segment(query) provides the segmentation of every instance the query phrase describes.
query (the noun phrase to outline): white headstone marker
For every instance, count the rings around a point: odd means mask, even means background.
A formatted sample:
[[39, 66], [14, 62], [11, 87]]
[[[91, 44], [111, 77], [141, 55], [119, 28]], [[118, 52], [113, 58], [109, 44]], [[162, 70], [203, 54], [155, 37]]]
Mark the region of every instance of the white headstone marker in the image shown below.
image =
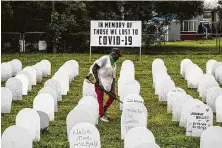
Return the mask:
[[215, 76], [216, 69], [220, 66], [222, 65], [222, 62], [217, 62], [213, 64], [212, 69], [212, 75]]
[[221, 95], [217, 97], [215, 102], [216, 112], [216, 121], [218, 122], [222, 122], [222, 95]]
[[74, 80], [74, 78], [77, 74], [76, 65], [75, 63], [71, 61], [68, 61], [64, 63], [60, 68], [62, 70], [66, 70], [69, 77], [69, 82], [71, 83], [72, 80]]
[[18, 79], [14, 77], [10, 78], [6, 81], [6, 88], [8, 88], [12, 93], [12, 99], [15, 100], [21, 100], [22, 98], [22, 84], [21, 80]]
[[38, 63], [41, 65], [42, 69], [42, 75], [43, 77], [47, 77], [48, 75], [49, 70], [48, 69], [48, 64], [47, 66], [48, 62], [42, 60]]
[[67, 61], [73, 63], [75, 71], [74, 77], [75, 76], [79, 75], [79, 63], [75, 60], [71, 60]]
[[207, 90], [206, 95], [206, 99], [207, 105], [211, 107], [212, 111], [215, 112], [216, 110], [215, 104], [216, 100], [216, 98], [220, 95], [222, 95], [222, 88], [221, 88], [218, 86], [214, 87], [213, 87]]
[[167, 101], [167, 95], [169, 91], [175, 88], [175, 83], [171, 80], [165, 80], [159, 85], [162, 85], [158, 88], [160, 88], [159, 91], [160, 89], [159, 96], [159, 101]]
[[122, 88], [126, 85], [127, 85], [127, 83], [134, 80], [134, 78], [130, 76], [126, 76], [124, 77], [120, 77], [118, 80], [118, 96], [120, 96], [120, 92]]
[[218, 67], [217, 68], [215, 72], [215, 77], [218, 82], [218, 83], [222, 85], [222, 65]]
[[189, 67], [189, 65], [194, 63], [189, 59], [184, 59], [181, 63], [181, 74], [184, 79], [186, 75], [186, 69], [188, 65]]
[[39, 94], [43, 93], [47, 93], [51, 95], [52, 96], [54, 100], [54, 106], [55, 104], [54, 108], [55, 106], [54, 111], [57, 112], [58, 111], [58, 107], [57, 102], [58, 100], [56, 91], [54, 89], [50, 87], [44, 87], [37, 93]]
[[[124, 84], [126, 85], [122, 88], [124, 89], [121, 89], [120, 94], [120, 99], [123, 103], [124, 101], [124, 99], [127, 95], [132, 94], [139, 94], [140, 92], [140, 83], [139, 85], [137, 81], [132, 81], [132, 83], [130, 83]], [[122, 110], [122, 104], [120, 104], [120, 110]]]
[[213, 113], [210, 107], [204, 104], [200, 104], [202, 105], [197, 105], [193, 107], [190, 110], [190, 112], [187, 118], [186, 132], [186, 136], [191, 136], [200, 137], [203, 132], [209, 127], [213, 125]]
[[30, 72], [26, 71], [23, 71], [23, 70], [19, 72], [18, 71], [17, 75], [22, 74], [26, 75], [28, 79], [28, 90], [31, 91], [32, 89], [32, 76]]
[[78, 103], [78, 104], [74, 109], [75, 111], [79, 110], [77, 111], [83, 111], [88, 113], [89, 115], [90, 113], [90, 117], [93, 117], [90, 123], [92, 123], [94, 125], [98, 124], [98, 111], [96, 107], [92, 105], [90, 105], [87, 103], [80, 102], [82, 103]]
[[46, 81], [44, 85], [44, 87], [50, 87], [54, 89], [57, 93], [58, 101], [61, 101], [62, 100], [62, 96], [61, 93], [62, 95], [62, 90], [60, 82], [56, 81], [58, 80], [52, 79], [50, 79]]
[[82, 93], [83, 97], [86, 96], [94, 96], [92, 97], [97, 98], [97, 95], [95, 91], [95, 85], [90, 83], [90, 82], [87, 81], [89, 80], [84, 79], [83, 85], [83, 89]]
[[29, 80], [27, 76], [23, 74], [18, 74], [14, 77], [18, 79], [22, 82], [22, 95], [27, 95], [28, 93]]
[[135, 127], [147, 127], [147, 111], [145, 112], [143, 107], [141, 105], [137, 105], [133, 103], [125, 103], [123, 107], [123, 111], [121, 117], [121, 139], [125, 139], [124, 138], [127, 132], [131, 129]]
[[144, 127], [135, 127], [128, 131], [125, 137], [124, 142], [124, 148], [134, 148], [140, 144], [145, 143], [151, 143], [155, 144], [155, 138], [152, 132], [146, 128]]
[[207, 74], [203, 74], [200, 79], [199, 79], [197, 92], [199, 92], [199, 95], [201, 98], [202, 94], [202, 90], [203, 84], [207, 82], [208, 81], [214, 81], [215, 79], [213, 75], [211, 74], [205, 73]]
[[11, 64], [12, 68], [12, 76], [15, 76], [17, 73], [18, 72], [22, 70], [22, 62], [21, 61], [17, 59], [13, 59], [13, 60], [9, 62]]
[[152, 72], [154, 72], [155, 67], [159, 67], [159, 65], [165, 66], [163, 65], [165, 65], [163, 60], [159, 58], [158, 58], [154, 60], [153, 59], [152, 66]]
[[68, 114], [66, 119], [67, 131], [67, 135], [69, 138], [69, 134], [71, 130], [73, 127], [74, 126], [79, 123], [83, 122], [87, 122], [93, 124], [94, 124], [94, 117], [92, 115], [85, 111], [76, 109], [76, 111], [74, 108], [73, 110], [68, 113], [70, 114]]
[[144, 101], [142, 97], [138, 94], [131, 94], [127, 95], [124, 99], [124, 102], [122, 103], [134, 103], [144, 105]]
[[46, 113], [47, 113], [47, 114], [49, 117], [50, 121], [53, 121], [54, 119], [54, 101], [53, 97], [49, 94], [45, 93], [42, 93], [38, 94], [35, 98], [33, 102], [33, 108], [38, 111], [42, 111]]
[[36, 64], [32, 66], [36, 71], [36, 81], [38, 82], [42, 82], [43, 72], [42, 67], [37, 64], [36, 66]]
[[61, 84], [62, 92], [61, 94], [63, 95], [67, 95], [67, 93], [69, 90], [69, 76], [67, 75], [67, 71], [58, 71], [60, 72], [56, 72], [52, 78], [56, 80]]
[[181, 114], [183, 106], [188, 100], [193, 99], [190, 95], [186, 94], [182, 94], [178, 96], [177, 96], [176, 100], [173, 102], [172, 109], [173, 114], [172, 119], [172, 121], [180, 121]]
[[81, 103], [84, 107], [84, 105], [88, 106], [87, 109], [88, 111], [91, 107], [92, 110], [90, 110], [93, 114], [95, 117], [95, 119], [98, 119], [99, 115], [99, 105], [97, 100], [95, 100], [97, 99], [91, 96], [85, 96], [79, 100], [78, 105], [82, 106], [81, 105]]
[[1, 64], [1, 82], [4, 82], [12, 76], [12, 68], [10, 64], [6, 62], [5, 62]]
[[26, 67], [25, 68], [24, 66], [23, 71], [28, 71], [31, 75], [31, 83], [32, 85], [36, 85], [36, 80], [37, 82], [36, 78], [37, 80], [36, 71], [32, 66], [28, 66]]
[[34, 109], [28, 108], [23, 108], [21, 111], [20, 110], [16, 116], [16, 125], [21, 127], [25, 129], [30, 133], [32, 140], [37, 141], [41, 140], [40, 139], [40, 119], [39, 115]]
[[211, 74], [212, 72], [212, 70], [213, 64], [217, 62], [216, 60], [213, 59], [209, 60], [206, 64], [206, 73], [207, 73]]
[[32, 138], [30, 134], [23, 128], [15, 125], [9, 127], [3, 132], [1, 142], [1, 148], [32, 148], [33, 146], [32, 142]]
[[208, 89], [215, 87], [219, 87], [219, 85], [216, 80], [210, 81], [211, 80], [207, 81], [207, 82], [203, 84], [201, 88], [202, 88], [201, 91], [202, 100], [205, 101], [206, 101], [206, 94]]
[[92, 124], [85, 122], [81, 122], [83, 123], [79, 123], [72, 127], [72, 128], [69, 134], [69, 138], [70, 148], [101, 148], [100, 139], [100, 135], [98, 129]]
[[181, 88], [174, 88], [168, 92], [167, 97], [167, 112], [170, 113], [172, 112], [172, 106], [174, 101], [176, 100], [177, 96], [178, 96], [182, 94], [186, 94], [186, 92]]
[[186, 127], [187, 120], [188, 114], [189, 116], [190, 109], [193, 109], [191, 108], [197, 105], [202, 104], [203, 104], [203, 102], [197, 99], [189, 99], [183, 106], [181, 114], [179, 126]]
[[12, 94], [11, 90], [5, 87], [1, 87], [1, 113], [9, 113], [11, 112], [12, 98]]
[[45, 60], [41, 60], [41, 64], [42, 63], [46, 65], [46, 71], [45, 69], [46, 72], [47, 77], [49, 75], [51, 75], [51, 64], [49, 60], [43, 59]]
[[201, 135], [200, 142], [200, 148], [221, 148], [222, 142], [222, 127], [218, 126], [212, 126], [208, 128], [203, 132], [203, 134]]

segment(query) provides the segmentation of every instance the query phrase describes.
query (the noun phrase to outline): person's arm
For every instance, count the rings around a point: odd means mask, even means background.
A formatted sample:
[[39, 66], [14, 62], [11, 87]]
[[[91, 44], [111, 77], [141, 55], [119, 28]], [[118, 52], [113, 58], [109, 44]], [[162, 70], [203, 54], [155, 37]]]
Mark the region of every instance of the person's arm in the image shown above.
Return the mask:
[[113, 80], [111, 88], [111, 92], [114, 93], [115, 93], [115, 85], [116, 71], [116, 63], [115, 66], [113, 73]]
[[96, 83], [95, 83], [98, 87], [99, 85], [99, 80], [98, 73], [98, 69], [101, 67], [99, 65], [95, 63], [92, 69], [93, 74], [96, 80]]

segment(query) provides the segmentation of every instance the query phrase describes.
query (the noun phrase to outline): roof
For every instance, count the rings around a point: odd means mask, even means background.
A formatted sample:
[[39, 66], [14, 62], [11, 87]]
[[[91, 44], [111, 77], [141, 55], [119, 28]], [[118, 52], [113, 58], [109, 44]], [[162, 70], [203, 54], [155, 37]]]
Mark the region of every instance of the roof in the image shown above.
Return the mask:
[[177, 15], [163, 15], [161, 16], [155, 16], [152, 18], [151, 19], [152, 21], [156, 20], [157, 21], [167, 21], [165, 20], [170, 21], [177, 19], [176, 16]]

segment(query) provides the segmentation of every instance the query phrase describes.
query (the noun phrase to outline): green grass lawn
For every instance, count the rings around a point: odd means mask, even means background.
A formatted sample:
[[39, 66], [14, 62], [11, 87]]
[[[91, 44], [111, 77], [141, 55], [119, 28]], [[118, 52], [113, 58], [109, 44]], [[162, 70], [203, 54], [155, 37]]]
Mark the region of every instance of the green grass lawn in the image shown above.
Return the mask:
[[[220, 52], [218, 51], [222, 52], [221, 45], [219, 49], [219, 40], [216, 41], [216, 39], [211, 39], [213, 40], [194, 40], [176, 41], [164, 42], [152, 44], [148, 49], [142, 50], [146, 53], [150, 53], [150, 54], [154, 53], [165, 54], [202, 54], [208, 54], [210, 53], [215, 54]], [[220, 42], [221, 44], [221, 41]]]
[[[135, 79], [141, 84], [141, 95], [143, 98], [148, 111], [148, 127], [152, 132], [156, 139], [156, 143], [162, 148], [198, 148], [200, 143], [200, 138], [188, 137], [185, 136], [185, 128], [179, 126], [178, 122], [172, 122], [172, 115], [167, 113], [167, 102], [158, 102], [158, 97], [154, 95], [154, 91], [152, 88], [152, 80], [151, 67], [152, 61], [156, 58], [162, 58], [164, 61], [168, 69], [168, 74], [171, 76], [177, 87], [185, 89], [187, 93], [191, 95], [195, 98], [198, 98], [198, 93], [193, 89], [188, 89], [186, 82], [180, 75], [180, 61], [185, 58], [190, 58], [193, 62], [197, 64], [205, 71], [205, 67], [206, 63], [209, 59], [222, 60], [222, 55], [154, 55], [156, 56], [146, 55], [142, 56], [142, 62], [135, 60], [139, 58], [134, 55], [124, 55], [117, 63], [118, 73], [117, 78], [119, 78], [119, 72], [123, 61], [127, 59], [134, 61], [135, 71]], [[2, 62], [8, 61], [17, 58], [21, 60], [23, 64], [23, 67], [32, 65], [43, 59], [47, 59], [51, 62], [52, 68], [52, 74], [54, 74], [63, 63], [68, 60], [73, 59], [77, 60], [79, 62], [80, 70], [80, 75], [73, 80], [70, 86], [70, 90], [67, 96], [63, 96], [63, 100], [58, 103], [58, 111], [55, 115], [55, 120], [49, 124], [49, 132], [41, 135], [40, 141], [34, 143], [34, 148], [68, 148], [69, 144], [67, 139], [66, 128], [66, 118], [68, 114], [77, 104], [82, 95], [82, 86], [84, 77], [88, 74], [91, 63], [88, 54], [11, 54], [3, 55], [2, 53]], [[108, 110], [108, 114], [114, 119], [109, 123], [99, 123], [98, 127], [100, 134], [102, 148], [123, 148], [123, 142], [120, 137], [121, 131], [120, 123], [121, 115], [119, 108], [119, 104], [116, 100]], [[20, 110], [24, 108], [32, 108], [33, 101], [38, 92], [43, 86], [45, 81], [52, 77], [52, 75], [47, 78], [44, 78], [42, 82], [35, 86], [33, 88], [21, 101], [13, 101], [11, 113], [1, 115], [1, 134], [8, 127], [15, 124], [15, 117]], [[214, 125], [222, 126], [222, 123], [215, 123], [216, 118], [214, 113]], [[93, 55], [92, 57], [93, 61], [102, 55]], [[2, 87], [6, 85], [3, 82]]]
[[217, 46], [216, 45], [216, 41], [215, 39], [213, 40], [195, 40], [197, 41], [193, 40], [178, 41], [172, 42], [166, 42], [166, 46], [171, 47], [171, 46], [182, 47], [180, 46], [187, 47], [200, 47], [204, 48], [208, 47], [208, 48]]

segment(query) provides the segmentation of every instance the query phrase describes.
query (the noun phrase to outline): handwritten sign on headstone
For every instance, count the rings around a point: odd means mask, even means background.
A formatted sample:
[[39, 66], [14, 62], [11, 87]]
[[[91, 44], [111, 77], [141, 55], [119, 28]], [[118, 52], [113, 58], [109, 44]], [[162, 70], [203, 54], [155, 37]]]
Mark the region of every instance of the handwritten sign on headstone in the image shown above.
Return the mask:
[[147, 127], [147, 110], [143, 110], [145, 109], [140, 105], [138, 105], [134, 103], [125, 103], [123, 107], [123, 111], [121, 117], [121, 137], [123, 140], [127, 132], [131, 129], [135, 127]]
[[195, 136], [200, 137], [203, 132], [204, 131], [209, 127], [213, 125], [213, 113], [210, 107], [204, 104], [200, 104], [195, 106], [191, 109], [187, 119], [186, 132], [186, 136]]
[[95, 126], [91, 124], [86, 122], [82, 122], [82, 123], [77, 124], [72, 128], [70, 132], [69, 137], [70, 148], [101, 148], [100, 139], [100, 135], [98, 130]]

